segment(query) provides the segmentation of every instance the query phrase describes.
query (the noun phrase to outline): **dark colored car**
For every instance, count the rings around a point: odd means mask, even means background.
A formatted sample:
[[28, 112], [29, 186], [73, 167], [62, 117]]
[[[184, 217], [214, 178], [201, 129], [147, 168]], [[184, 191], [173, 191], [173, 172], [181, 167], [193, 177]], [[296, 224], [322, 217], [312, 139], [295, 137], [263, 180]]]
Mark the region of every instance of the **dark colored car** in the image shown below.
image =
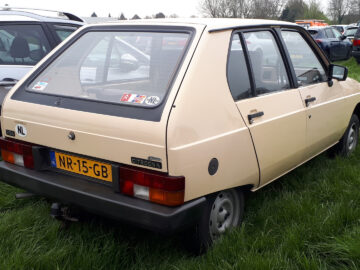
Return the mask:
[[325, 53], [331, 61], [343, 60], [347, 60], [351, 57], [352, 49], [352, 42], [345, 37], [347, 36], [342, 35], [339, 31], [332, 27], [314, 27], [307, 29], [317, 43], [323, 49]]
[[347, 29], [344, 34], [351, 42], [353, 42], [354, 36], [357, 31], [359, 27], [357, 26], [352, 26], [348, 28]]
[[354, 36], [353, 43], [353, 49], [352, 54], [355, 59], [356, 59], [357, 63], [359, 63], [360, 65], [360, 26], [357, 30], [357, 31]]

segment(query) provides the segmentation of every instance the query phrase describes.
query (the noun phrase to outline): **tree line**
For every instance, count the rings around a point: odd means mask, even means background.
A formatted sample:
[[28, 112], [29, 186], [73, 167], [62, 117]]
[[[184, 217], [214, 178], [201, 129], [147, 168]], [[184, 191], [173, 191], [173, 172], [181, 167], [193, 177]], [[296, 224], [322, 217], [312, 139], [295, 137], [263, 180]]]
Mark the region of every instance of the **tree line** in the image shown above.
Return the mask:
[[277, 19], [294, 22], [295, 20], [302, 19], [321, 19], [331, 23], [342, 24], [346, 24], [359, 21], [360, 19], [360, 0], [327, 0], [325, 4], [324, 1], [316, 0], [202, 0], [200, 6], [200, 10], [203, 15], [207, 17], [220, 18], [250, 18], [273, 19]]

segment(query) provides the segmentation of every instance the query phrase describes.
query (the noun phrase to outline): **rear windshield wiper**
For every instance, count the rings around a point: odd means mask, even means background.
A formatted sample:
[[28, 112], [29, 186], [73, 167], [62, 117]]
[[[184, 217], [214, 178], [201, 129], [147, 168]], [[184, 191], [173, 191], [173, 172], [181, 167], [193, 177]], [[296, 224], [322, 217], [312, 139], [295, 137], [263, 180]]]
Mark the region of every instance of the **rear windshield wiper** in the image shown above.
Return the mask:
[[18, 81], [18, 80], [11, 78], [3, 78], [0, 82], [0, 86], [11, 86], [15, 85]]

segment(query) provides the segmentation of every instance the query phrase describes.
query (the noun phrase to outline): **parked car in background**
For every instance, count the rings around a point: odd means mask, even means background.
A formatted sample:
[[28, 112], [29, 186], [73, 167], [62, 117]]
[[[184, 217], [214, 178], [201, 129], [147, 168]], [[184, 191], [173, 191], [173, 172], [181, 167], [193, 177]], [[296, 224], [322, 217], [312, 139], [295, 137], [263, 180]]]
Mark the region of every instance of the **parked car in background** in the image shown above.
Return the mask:
[[354, 36], [353, 43], [353, 49], [352, 54], [355, 59], [356, 59], [357, 63], [359, 63], [360, 65], [360, 27], [359, 27], [356, 32]]
[[[1, 118], [4, 137], [0, 138], [2, 160], [0, 164], [0, 180], [58, 201], [77, 205], [87, 210], [152, 230], [167, 233], [188, 229], [196, 250], [203, 250], [228, 230], [241, 224], [244, 211], [244, 190], [256, 191], [331, 147], [337, 153], [348, 156], [355, 150], [358, 140], [360, 109], [360, 83], [347, 78], [347, 68], [330, 64], [324, 53], [304, 28], [292, 23], [262, 20], [221, 19], [165, 20], [160, 19], [86, 26], [48, 55], [42, 63], [13, 88], [4, 101]], [[146, 46], [135, 47], [140, 39], [147, 39]], [[93, 73], [85, 78], [82, 74], [83, 69]]]
[[343, 35], [348, 27], [348, 25], [330, 25], [336, 29]]
[[307, 29], [310, 27], [319, 26], [328, 26], [328, 24], [323, 20], [310, 19], [307, 19], [303, 20], [296, 20], [295, 23]]
[[353, 42], [354, 36], [357, 31], [359, 27], [357, 26], [349, 26], [346, 30], [344, 34], [344, 36], [345, 36], [352, 42]]
[[339, 32], [339, 31], [332, 27], [312, 27], [308, 29], [308, 30], [311, 35], [318, 44], [324, 51], [331, 61], [346, 60], [351, 57], [352, 49], [352, 42]]
[[14, 8], [5, 7], [0, 9], [0, 107], [5, 94], [19, 80], [36, 64], [56, 46], [85, 23], [80, 18], [70, 13], [35, 9]]

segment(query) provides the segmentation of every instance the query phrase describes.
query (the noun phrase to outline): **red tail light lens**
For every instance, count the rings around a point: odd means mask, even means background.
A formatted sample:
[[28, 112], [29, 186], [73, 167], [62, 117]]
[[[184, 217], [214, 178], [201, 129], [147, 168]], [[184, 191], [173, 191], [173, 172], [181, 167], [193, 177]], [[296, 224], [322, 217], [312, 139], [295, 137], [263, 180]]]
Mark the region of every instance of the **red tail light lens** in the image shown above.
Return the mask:
[[353, 46], [360, 46], [360, 39], [354, 39], [353, 42]]
[[34, 160], [32, 152], [32, 145], [28, 143], [22, 142], [13, 141], [0, 138], [0, 142], [1, 154], [4, 161], [22, 166], [33, 169], [34, 167]]
[[317, 43], [321, 43], [323, 41], [321, 39], [317, 39], [315, 40]]
[[124, 194], [144, 199], [161, 204], [172, 206], [180, 205], [184, 203], [185, 177], [173, 177], [161, 173], [129, 167], [121, 167], [119, 172], [120, 176], [120, 180], [121, 192]]

